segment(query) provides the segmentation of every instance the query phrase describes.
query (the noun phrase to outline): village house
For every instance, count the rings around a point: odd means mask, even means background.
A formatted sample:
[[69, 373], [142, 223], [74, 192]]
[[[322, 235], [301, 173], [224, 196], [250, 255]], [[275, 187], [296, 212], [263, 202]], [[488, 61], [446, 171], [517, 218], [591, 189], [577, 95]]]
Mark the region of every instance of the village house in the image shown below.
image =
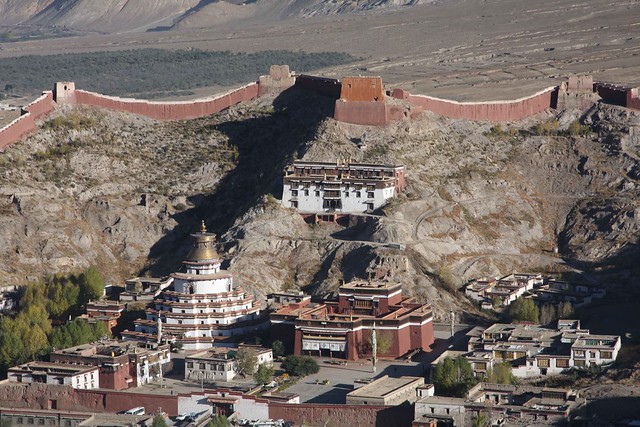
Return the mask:
[[185, 357], [185, 381], [210, 382], [224, 382], [233, 380], [238, 375], [235, 357], [237, 351], [243, 348], [253, 352], [256, 357], [256, 370], [258, 365], [265, 364], [271, 365], [273, 362], [273, 357], [272, 350], [258, 346], [246, 345], [240, 345], [237, 349], [233, 349], [221, 347], [215, 347], [189, 355]]
[[392, 198], [397, 196], [404, 189], [404, 167], [384, 165], [352, 163], [348, 161], [338, 161], [334, 163], [322, 162], [310, 162], [296, 161], [291, 168], [287, 170], [284, 178], [282, 202], [283, 206], [296, 209], [303, 214], [315, 214], [360, 213], [374, 210], [383, 206]]
[[414, 298], [403, 297], [401, 283], [389, 281], [372, 281], [356, 280], [339, 286], [337, 300], [326, 300], [322, 303], [314, 303], [306, 299], [282, 307], [271, 314], [271, 327], [272, 337], [280, 340], [297, 355], [303, 354], [344, 358], [350, 360], [356, 360], [371, 354], [371, 336], [375, 329], [378, 343], [378, 355], [382, 357], [396, 358], [418, 349], [428, 351], [434, 341], [433, 332], [433, 315], [430, 305], [417, 303]]
[[87, 314], [80, 317], [86, 318], [89, 323], [94, 324], [100, 322], [104, 323], [108, 330], [111, 331], [116, 327], [121, 316], [125, 308], [125, 305], [114, 301], [104, 300], [100, 300], [98, 301], [90, 301], [86, 307]]
[[32, 361], [24, 364], [13, 367], [8, 370], [8, 378], [9, 382], [24, 383], [40, 383], [60, 385], [66, 385], [80, 389], [91, 389], [100, 387], [98, 368], [94, 366], [86, 365], [69, 365], [56, 363], [36, 361]]
[[150, 277], [136, 277], [125, 281], [125, 287], [124, 291], [120, 293], [119, 298], [121, 302], [150, 302], [173, 283], [173, 278], [171, 277], [156, 278]]
[[594, 335], [585, 329], [581, 329], [579, 320], [558, 320], [556, 329], [538, 325], [513, 323], [509, 324], [496, 323], [485, 330], [479, 335], [470, 337], [467, 351], [446, 352], [434, 361], [434, 365], [446, 357], [465, 357], [478, 377], [484, 377], [488, 371], [501, 362], [509, 362], [512, 366], [512, 374], [518, 377], [532, 377], [558, 374], [572, 368], [581, 369], [614, 363], [621, 347], [621, 337], [611, 335]]

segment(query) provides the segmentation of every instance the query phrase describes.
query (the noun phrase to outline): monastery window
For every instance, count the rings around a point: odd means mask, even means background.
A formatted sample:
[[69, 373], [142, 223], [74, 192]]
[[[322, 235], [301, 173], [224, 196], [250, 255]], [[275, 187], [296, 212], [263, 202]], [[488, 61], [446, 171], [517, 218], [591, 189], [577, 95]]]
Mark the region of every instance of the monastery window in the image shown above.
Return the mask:
[[309, 196], [309, 190], [304, 190], [304, 196]]
[[373, 210], [374, 208], [374, 204], [372, 203], [366, 203], [367, 209], [368, 210]]
[[593, 351], [590, 351], [589, 353], [589, 357], [592, 358], [596, 358], [597, 356], [597, 352]]
[[28, 424], [34, 424], [34, 419], [32, 418], [28, 418]]
[[178, 320], [178, 324], [182, 324], [184, 322], [182, 320]]
[[568, 368], [569, 366], [569, 360], [567, 359], [557, 359], [556, 362], [556, 367], [561, 368]]
[[315, 195], [316, 197], [320, 197], [320, 191], [315, 191]]
[[370, 198], [374, 198], [374, 193], [373, 191], [369, 191], [368, 193], [367, 191], [367, 197]]
[[583, 360], [575, 360], [575, 366], [578, 367], [584, 367], [585, 365], [585, 361]]
[[347, 199], [349, 197], [349, 193], [350, 192], [346, 191], [345, 190], [344, 195]]
[[298, 191], [296, 190], [291, 190], [291, 196], [295, 196], [294, 197], [298, 195]]
[[187, 368], [193, 368], [193, 362], [187, 362]]
[[181, 313], [185, 313], [185, 310], [183, 309], [182, 308]]
[[206, 322], [202, 321], [199, 323], [203, 324]]
[[539, 359], [538, 362], [538, 366], [541, 367], [549, 367], [549, 359]]
[[297, 208], [298, 206], [298, 202], [296, 201], [291, 201], [290, 204], [291, 202], [291, 207], [293, 208]]
[[610, 351], [602, 351], [601, 354], [601, 358], [606, 359], [612, 359], [613, 357], [612, 352]]
[[200, 310], [200, 313], [204, 313], [204, 310]]
[[574, 352], [574, 356], [577, 357], [584, 357], [585, 355], [585, 351], [583, 350], [577, 350]]
[[373, 185], [368, 185], [367, 188], [368, 191], [375, 191], [375, 186]]
[[204, 370], [205, 368], [205, 363], [199, 363], [199, 369]]
[[361, 193], [360, 191], [356, 191], [356, 198], [360, 198], [361, 197]]

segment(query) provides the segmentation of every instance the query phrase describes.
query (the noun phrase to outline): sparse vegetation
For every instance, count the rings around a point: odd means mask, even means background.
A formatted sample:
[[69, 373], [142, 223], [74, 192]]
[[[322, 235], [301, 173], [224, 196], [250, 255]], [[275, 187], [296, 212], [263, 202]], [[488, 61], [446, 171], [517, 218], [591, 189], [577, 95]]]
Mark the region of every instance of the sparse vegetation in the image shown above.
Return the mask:
[[266, 51], [251, 53], [235, 53], [228, 51], [140, 49], [127, 51], [79, 53], [45, 56], [27, 56], [3, 59], [3, 66], [0, 70], [0, 81], [11, 82], [14, 92], [36, 94], [52, 85], [56, 81], [75, 81], [78, 88], [119, 96], [125, 95], [152, 98], [158, 96], [183, 95], [195, 88], [217, 85], [226, 86], [252, 81], [262, 74], [266, 74], [271, 64], [289, 64], [292, 70], [303, 72], [350, 62], [358, 59], [344, 53], [334, 52], [312, 53], [284, 51]]
[[281, 365], [282, 369], [286, 371], [289, 375], [293, 375], [297, 376], [302, 377], [319, 372], [319, 367], [317, 362], [313, 358], [305, 356], [301, 356], [289, 355], [284, 360]]
[[460, 397], [464, 396], [469, 389], [479, 382], [474, 375], [473, 369], [467, 360], [463, 357], [454, 358], [446, 357], [436, 365], [434, 369], [433, 380], [436, 391], [440, 394], [448, 396], [455, 396]]

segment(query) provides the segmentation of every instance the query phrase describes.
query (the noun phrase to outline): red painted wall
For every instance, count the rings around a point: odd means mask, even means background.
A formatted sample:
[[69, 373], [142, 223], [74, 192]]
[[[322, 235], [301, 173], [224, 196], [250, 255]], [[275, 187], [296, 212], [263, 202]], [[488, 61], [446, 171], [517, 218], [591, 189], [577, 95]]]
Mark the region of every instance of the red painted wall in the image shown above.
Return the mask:
[[26, 106], [22, 109], [22, 115], [5, 127], [0, 129], [0, 149], [3, 149], [17, 141], [23, 136], [35, 129], [35, 121], [46, 114], [52, 111], [54, 107], [52, 92], [48, 91], [31, 103]]
[[389, 406], [351, 405], [294, 404], [269, 403], [269, 418], [274, 419], [282, 419], [292, 421], [297, 425], [301, 425], [305, 422], [314, 425], [330, 425], [356, 427], [405, 427], [410, 426], [413, 419], [413, 405], [389, 407]]
[[632, 108], [638, 110], [640, 110], [640, 98], [638, 95], [639, 88], [633, 88], [635, 89], [631, 89], [627, 92], [627, 96], [626, 103], [627, 108]]
[[382, 126], [388, 124], [387, 113], [387, 105], [383, 102], [346, 101], [340, 99], [335, 102], [335, 109], [334, 116], [335, 120], [347, 123], [365, 125]]
[[383, 103], [385, 100], [382, 81], [381, 77], [344, 77], [342, 80], [340, 99], [353, 102], [379, 102]]
[[482, 121], [490, 121], [499, 122], [519, 120], [532, 115], [537, 114], [551, 107], [552, 94], [558, 89], [554, 87], [550, 87], [529, 97], [508, 101], [478, 102], [458, 102], [421, 95], [408, 95], [403, 91], [392, 91], [393, 96], [406, 97], [407, 101], [424, 109], [446, 117]]
[[190, 101], [178, 102], [154, 102], [143, 100], [112, 97], [82, 90], [76, 90], [76, 103], [82, 105], [88, 105], [141, 115], [159, 120], [184, 120], [207, 116], [221, 111], [240, 102], [251, 100], [258, 96], [258, 83], [252, 83], [216, 97]]

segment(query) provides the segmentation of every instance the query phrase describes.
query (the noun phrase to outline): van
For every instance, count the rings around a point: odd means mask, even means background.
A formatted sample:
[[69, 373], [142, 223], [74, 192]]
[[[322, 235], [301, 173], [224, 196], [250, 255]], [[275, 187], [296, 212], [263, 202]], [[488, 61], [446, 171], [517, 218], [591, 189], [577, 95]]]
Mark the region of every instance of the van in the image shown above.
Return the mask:
[[124, 414], [137, 415], [145, 415], [145, 408], [143, 407], [135, 407], [124, 412]]

